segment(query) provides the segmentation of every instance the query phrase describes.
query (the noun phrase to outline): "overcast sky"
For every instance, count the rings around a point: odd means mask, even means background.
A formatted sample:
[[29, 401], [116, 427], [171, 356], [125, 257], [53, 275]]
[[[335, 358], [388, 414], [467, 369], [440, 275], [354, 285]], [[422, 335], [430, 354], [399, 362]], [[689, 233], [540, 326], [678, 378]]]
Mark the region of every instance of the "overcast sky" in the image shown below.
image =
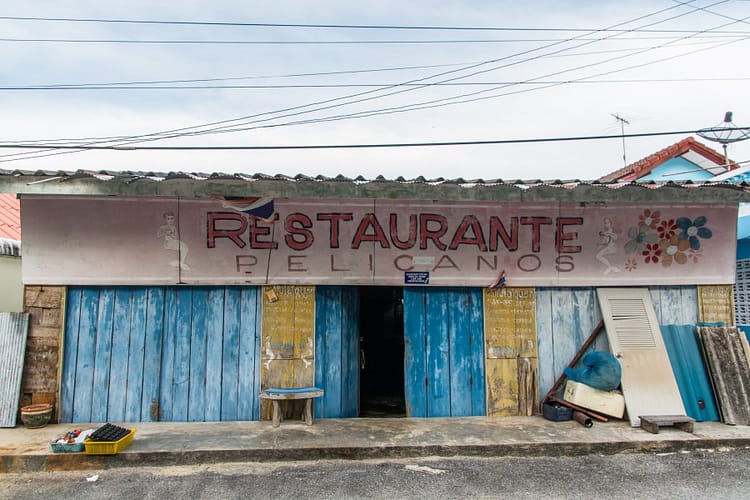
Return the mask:
[[[750, 39], [750, 1], [519, 1], [378, 0], [366, 1], [130, 0], [126, 2], [74, 0], [3, 1], [0, 11], [0, 144], [128, 145], [134, 147], [296, 146], [489, 141], [605, 136], [677, 132], [721, 125], [726, 111], [732, 111], [735, 127], [750, 126]], [[592, 140], [428, 147], [262, 150], [148, 150], [99, 151], [0, 149], [0, 169], [169, 171], [323, 175], [489, 179], [594, 179], [682, 140], [687, 134], [625, 138]], [[729, 146], [733, 161], [750, 161], [750, 140]], [[703, 141], [720, 152], [721, 145]]]

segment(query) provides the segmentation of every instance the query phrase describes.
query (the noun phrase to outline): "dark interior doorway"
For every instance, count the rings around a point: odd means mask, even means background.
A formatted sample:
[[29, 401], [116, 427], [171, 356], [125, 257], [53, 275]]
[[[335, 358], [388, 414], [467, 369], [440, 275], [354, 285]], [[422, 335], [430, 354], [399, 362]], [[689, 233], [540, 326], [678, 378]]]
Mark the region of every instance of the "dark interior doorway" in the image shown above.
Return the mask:
[[405, 417], [404, 375], [403, 289], [399, 287], [360, 287], [360, 316], [359, 320], [360, 344], [360, 417]]

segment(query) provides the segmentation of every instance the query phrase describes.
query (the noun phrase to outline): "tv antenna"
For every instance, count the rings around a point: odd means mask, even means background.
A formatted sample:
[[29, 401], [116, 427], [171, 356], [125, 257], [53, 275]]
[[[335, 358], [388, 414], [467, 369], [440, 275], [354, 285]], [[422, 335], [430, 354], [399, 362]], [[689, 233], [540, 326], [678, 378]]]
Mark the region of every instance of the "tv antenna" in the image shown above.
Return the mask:
[[620, 122], [622, 141], [623, 157], [623, 162], [624, 166], [627, 166], [626, 156], [625, 139], [625, 131], [624, 129], [625, 125], [629, 125], [630, 122], [616, 113], [612, 115], [616, 120]]
[[745, 140], [750, 138], [750, 128], [746, 127], [737, 127], [732, 123], [733, 113], [729, 111], [725, 113], [723, 122], [713, 127], [702, 129], [696, 132], [697, 135], [707, 140], [720, 143], [723, 147], [725, 163], [725, 168], [728, 170], [730, 166], [728, 156], [728, 144]]

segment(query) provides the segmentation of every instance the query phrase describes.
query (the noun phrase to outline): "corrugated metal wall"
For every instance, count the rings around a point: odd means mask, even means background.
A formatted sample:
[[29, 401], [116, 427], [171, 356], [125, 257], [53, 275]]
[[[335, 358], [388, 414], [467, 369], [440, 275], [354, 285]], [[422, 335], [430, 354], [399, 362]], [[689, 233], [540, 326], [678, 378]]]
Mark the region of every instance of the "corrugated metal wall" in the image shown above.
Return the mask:
[[661, 330], [664, 341], [687, 415], [698, 421], [718, 421], [719, 417], [710, 380], [701, 353], [695, 330], [695, 325], [662, 325]]
[[21, 381], [27, 337], [29, 318], [28, 313], [2, 312], [0, 316], [0, 427], [15, 427], [18, 409]]

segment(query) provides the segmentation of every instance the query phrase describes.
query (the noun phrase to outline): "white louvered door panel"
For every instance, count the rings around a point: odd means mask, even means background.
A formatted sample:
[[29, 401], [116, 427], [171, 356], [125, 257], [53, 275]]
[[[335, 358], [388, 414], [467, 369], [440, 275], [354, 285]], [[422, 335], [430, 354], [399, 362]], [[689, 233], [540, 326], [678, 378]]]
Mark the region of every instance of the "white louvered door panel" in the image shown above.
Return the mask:
[[598, 288], [597, 294], [606, 329], [611, 351], [619, 360], [622, 366], [622, 388], [625, 399], [628, 416], [632, 426], [640, 426], [640, 415], [685, 415], [685, 410], [666, 350], [648, 289], [644, 288]]

